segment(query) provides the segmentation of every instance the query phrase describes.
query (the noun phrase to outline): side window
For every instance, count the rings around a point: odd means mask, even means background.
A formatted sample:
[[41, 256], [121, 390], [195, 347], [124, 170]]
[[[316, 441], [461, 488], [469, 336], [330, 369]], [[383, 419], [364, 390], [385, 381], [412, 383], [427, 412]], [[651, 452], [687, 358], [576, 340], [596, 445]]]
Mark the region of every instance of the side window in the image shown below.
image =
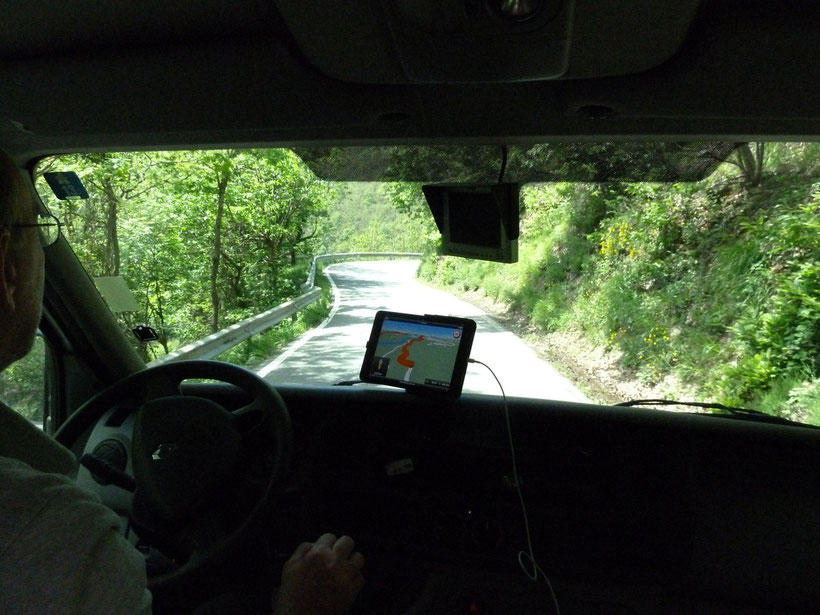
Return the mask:
[[43, 427], [45, 400], [46, 376], [46, 345], [42, 335], [38, 334], [35, 339], [33, 347], [26, 357], [12, 364], [0, 373], [0, 400], [5, 404], [41, 428]]

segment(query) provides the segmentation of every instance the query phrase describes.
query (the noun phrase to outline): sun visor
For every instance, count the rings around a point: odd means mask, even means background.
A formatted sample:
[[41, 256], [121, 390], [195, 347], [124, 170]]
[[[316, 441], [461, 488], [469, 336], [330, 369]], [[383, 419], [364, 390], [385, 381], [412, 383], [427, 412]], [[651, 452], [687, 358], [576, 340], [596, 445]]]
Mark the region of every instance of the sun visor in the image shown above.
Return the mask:
[[[603, 143], [542, 143], [509, 145], [504, 181], [523, 183], [567, 181], [578, 182], [683, 182], [698, 181], [710, 175], [737, 147], [738, 143], [722, 142], [676, 143], [672, 142], [607, 142]], [[331, 181], [404, 181], [428, 183], [491, 183], [497, 181], [502, 162], [504, 147], [497, 145], [438, 146], [361, 146], [293, 149], [319, 178]]]

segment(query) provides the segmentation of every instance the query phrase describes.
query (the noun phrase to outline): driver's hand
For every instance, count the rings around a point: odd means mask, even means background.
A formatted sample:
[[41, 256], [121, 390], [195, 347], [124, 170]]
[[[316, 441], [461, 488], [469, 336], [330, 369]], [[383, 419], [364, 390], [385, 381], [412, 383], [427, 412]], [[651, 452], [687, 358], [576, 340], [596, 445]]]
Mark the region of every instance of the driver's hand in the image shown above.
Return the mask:
[[314, 543], [302, 543], [284, 565], [282, 575], [282, 582], [274, 603], [274, 615], [340, 615], [348, 610], [364, 584], [364, 579], [361, 573], [365, 560], [361, 553], [354, 551], [354, 541], [346, 535], [337, 539], [335, 535], [328, 533], [323, 535]]

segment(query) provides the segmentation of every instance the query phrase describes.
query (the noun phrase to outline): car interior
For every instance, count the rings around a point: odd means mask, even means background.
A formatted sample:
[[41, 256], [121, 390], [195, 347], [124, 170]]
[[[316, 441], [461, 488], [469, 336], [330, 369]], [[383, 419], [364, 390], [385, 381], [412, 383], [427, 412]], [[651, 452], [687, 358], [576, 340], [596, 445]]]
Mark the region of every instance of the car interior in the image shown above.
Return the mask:
[[[707, 414], [465, 393], [458, 397], [416, 394], [399, 389], [268, 384], [228, 363], [180, 361], [148, 369], [117, 323], [65, 239], [47, 248], [42, 334], [48, 346], [45, 430], [80, 457], [110, 439], [126, 442], [127, 470], [104, 486], [83, 468], [74, 473], [79, 484], [95, 491], [136, 529], [146, 560], [156, 613], [185, 613], [214, 596], [232, 592], [266, 592], [295, 545], [325, 530], [352, 535], [367, 559], [364, 587], [353, 613], [551, 613], [595, 615], [817, 613], [820, 601], [820, 431], [810, 426], [733, 414]], [[820, 135], [820, 4], [800, 1], [716, 0], [593, 2], [586, 0], [322, 0], [64, 3], [40, 0], [4, 5], [0, 29], [0, 146], [31, 179], [39, 160], [57, 154], [120, 151], [272, 147], [302, 149], [320, 173], [323, 149], [483, 145], [497, 149], [532, 143], [619, 144], [636, 149], [710, 143], [712, 159], [725, 158], [737, 144], [753, 141], [816, 141]], [[157, 474], [151, 463], [170, 440], [185, 440], [191, 452], [170, 474]], [[437, 165], [436, 176], [403, 177], [408, 180], [457, 183], [495, 180], [496, 166], [464, 179]], [[562, 166], [538, 176], [521, 173], [510, 181], [579, 180]], [[629, 176], [629, 168], [588, 175], [585, 181], [606, 181]], [[338, 179], [361, 179], [366, 173], [338, 166], [332, 171]], [[136, 477], [137, 496], [124, 484]], [[235, 417], [228, 429], [222, 407]]]

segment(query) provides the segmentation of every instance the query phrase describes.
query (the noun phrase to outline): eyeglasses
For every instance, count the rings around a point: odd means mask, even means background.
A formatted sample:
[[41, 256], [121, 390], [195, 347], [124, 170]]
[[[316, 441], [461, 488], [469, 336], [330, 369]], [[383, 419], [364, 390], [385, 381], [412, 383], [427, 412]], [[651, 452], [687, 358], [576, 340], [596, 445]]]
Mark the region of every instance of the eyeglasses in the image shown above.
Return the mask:
[[55, 243], [61, 234], [61, 222], [53, 215], [49, 213], [38, 213], [38, 223], [20, 224], [11, 224], [10, 227], [25, 228], [37, 227], [39, 232], [39, 237], [43, 248], [47, 247]]

